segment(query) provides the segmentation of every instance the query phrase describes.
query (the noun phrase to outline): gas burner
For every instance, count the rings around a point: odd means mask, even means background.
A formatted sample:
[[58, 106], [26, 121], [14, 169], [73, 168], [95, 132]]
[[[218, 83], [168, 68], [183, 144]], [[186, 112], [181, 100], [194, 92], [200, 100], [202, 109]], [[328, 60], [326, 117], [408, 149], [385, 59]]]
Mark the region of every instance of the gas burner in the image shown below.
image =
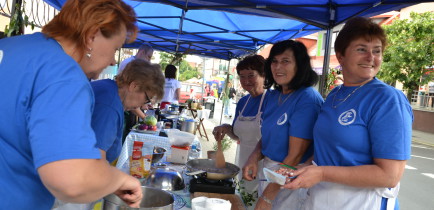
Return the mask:
[[213, 180], [202, 178], [194, 178], [190, 180], [190, 190], [189, 190], [191, 193], [198, 192], [218, 193], [223, 194], [234, 194], [235, 192], [235, 185], [234, 180], [233, 178], [229, 179], [221, 180]]

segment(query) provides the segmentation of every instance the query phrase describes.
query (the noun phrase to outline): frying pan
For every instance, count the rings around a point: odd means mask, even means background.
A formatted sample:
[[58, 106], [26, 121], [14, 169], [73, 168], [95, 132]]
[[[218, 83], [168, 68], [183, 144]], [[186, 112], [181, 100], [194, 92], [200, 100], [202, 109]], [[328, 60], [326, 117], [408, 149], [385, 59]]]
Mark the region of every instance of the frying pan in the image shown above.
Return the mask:
[[[226, 164], [225, 168], [217, 168], [215, 165], [215, 160], [211, 159], [192, 159], [194, 160], [189, 160], [186, 164], [187, 168], [190, 173], [187, 174], [190, 175], [204, 174], [206, 179], [215, 180], [222, 180], [232, 178], [236, 176], [239, 173], [240, 169], [239, 167], [233, 164], [227, 162], [224, 164]], [[205, 174], [206, 171], [206, 175]]]

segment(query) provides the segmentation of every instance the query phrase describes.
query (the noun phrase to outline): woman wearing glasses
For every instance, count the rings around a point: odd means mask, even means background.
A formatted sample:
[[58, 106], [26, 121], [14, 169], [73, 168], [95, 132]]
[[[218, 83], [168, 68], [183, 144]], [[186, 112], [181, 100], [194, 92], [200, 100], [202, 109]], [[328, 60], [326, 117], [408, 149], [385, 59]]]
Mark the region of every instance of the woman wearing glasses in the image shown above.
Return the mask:
[[164, 77], [158, 64], [151, 64], [145, 60], [135, 59], [129, 63], [121, 73], [115, 77], [115, 80], [107, 79], [95, 81], [91, 83], [93, 89], [95, 94], [95, 106], [92, 118], [92, 126], [95, 132], [97, 140], [96, 146], [101, 150], [103, 156], [111, 163], [116, 160], [120, 153], [122, 148], [123, 116], [124, 111], [129, 111], [151, 102], [151, 100], [160, 100], [164, 93]]
[[[120, 74], [115, 77], [116, 80], [106, 79], [90, 82], [95, 96], [95, 106], [93, 111], [91, 124], [97, 140], [96, 146], [100, 149], [102, 159], [106, 159], [109, 163], [114, 164], [121, 152], [122, 146], [122, 140], [124, 121], [124, 111], [129, 111], [148, 103], [152, 100], [160, 100], [163, 94], [164, 80], [159, 64], [153, 64], [141, 59], [135, 59], [129, 63]], [[54, 210], [92, 209], [94, 203], [82, 204], [64, 203], [57, 200], [53, 209]]]

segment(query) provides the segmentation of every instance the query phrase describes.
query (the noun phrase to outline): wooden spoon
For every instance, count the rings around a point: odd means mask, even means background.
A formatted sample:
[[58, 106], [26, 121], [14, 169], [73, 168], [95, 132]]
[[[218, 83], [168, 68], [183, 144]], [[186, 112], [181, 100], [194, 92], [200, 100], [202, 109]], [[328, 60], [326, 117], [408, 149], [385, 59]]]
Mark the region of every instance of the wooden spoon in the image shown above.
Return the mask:
[[217, 148], [215, 160], [216, 166], [218, 168], [224, 168], [226, 164], [224, 155], [222, 149], [222, 147], [221, 140], [219, 141], [217, 141]]

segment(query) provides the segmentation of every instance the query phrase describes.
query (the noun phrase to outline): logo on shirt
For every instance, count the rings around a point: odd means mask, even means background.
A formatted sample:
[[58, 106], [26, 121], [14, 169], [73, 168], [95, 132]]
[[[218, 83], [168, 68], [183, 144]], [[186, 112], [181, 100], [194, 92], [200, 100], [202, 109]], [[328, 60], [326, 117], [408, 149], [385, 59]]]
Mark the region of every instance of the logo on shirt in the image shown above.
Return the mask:
[[277, 125], [283, 125], [287, 120], [287, 115], [285, 112], [282, 116], [281, 115], [277, 121]]
[[341, 125], [347, 125], [351, 124], [355, 121], [356, 115], [356, 111], [354, 109], [350, 109], [350, 110], [344, 112], [339, 116], [338, 121]]
[[0, 63], [2, 63], [3, 53], [2, 49], [1, 51], [0, 49]]

